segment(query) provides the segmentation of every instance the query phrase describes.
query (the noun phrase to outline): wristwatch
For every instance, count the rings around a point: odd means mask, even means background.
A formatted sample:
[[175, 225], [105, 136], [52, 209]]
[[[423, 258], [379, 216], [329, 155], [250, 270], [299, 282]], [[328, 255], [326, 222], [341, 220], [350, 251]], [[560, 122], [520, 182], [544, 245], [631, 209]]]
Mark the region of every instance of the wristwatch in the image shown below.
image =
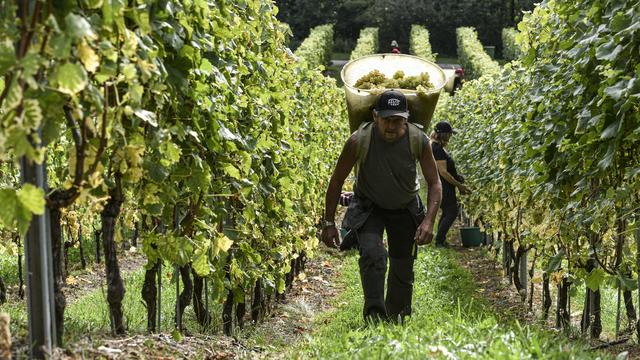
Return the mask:
[[322, 225], [323, 229], [325, 229], [332, 226], [335, 226], [335, 223], [336, 222], [323, 219], [322, 221]]

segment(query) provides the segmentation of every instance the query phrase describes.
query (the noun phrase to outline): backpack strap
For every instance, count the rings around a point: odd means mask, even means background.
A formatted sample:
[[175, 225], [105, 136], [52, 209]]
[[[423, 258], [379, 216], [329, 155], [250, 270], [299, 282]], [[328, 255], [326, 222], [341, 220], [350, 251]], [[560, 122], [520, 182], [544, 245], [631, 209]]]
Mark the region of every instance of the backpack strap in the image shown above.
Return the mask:
[[408, 122], [409, 140], [411, 153], [415, 160], [419, 162], [422, 155], [424, 149], [423, 138], [425, 136], [422, 125]]
[[373, 122], [365, 122], [360, 125], [357, 131], [357, 149], [356, 147], [357, 168], [361, 167], [365, 160], [367, 155], [371, 140], [372, 126]]

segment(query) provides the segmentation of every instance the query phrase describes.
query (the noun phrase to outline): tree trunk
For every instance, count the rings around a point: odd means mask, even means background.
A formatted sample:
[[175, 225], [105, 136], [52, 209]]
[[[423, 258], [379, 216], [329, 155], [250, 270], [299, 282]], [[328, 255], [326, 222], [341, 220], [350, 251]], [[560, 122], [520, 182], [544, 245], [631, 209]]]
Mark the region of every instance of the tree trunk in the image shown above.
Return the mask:
[[112, 326], [112, 330], [116, 335], [124, 334], [126, 331], [123, 320], [122, 303], [125, 292], [125, 288], [120, 273], [117, 255], [117, 247], [114, 236], [116, 223], [124, 199], [123, 195], [120, 174], [115, 174], [115, 186], [109, 190], [110, 197], [105, 206], [101, 214], [103, 247], [107, 280], [107, 298]]
[[194, 289], [193, 304], [194, 310], [198, 323], [205, 328], [209, 326], [211, 322], [211, 316], [204, 304], [202, 300], [203, 296], [204, 278], [198, 276], [194, 269], [192, 270], [193, 278], [193, 291]]
[[306, 265], [307, 261], [306, 253], [303, 252], [300, 257], [300, 263], [301, 269], [299, 270], [304, 271], [306, 269]]
[[246, 313], [246, 295], [242, 302], [239, 302], [236, 306], [236, 321], [239, 328], [242, 329], [244, 326], [244, 317]]
[[[520, 278], [520, 263], [524, 252], [520, 246], [515, 253], [515, 257], [513, 259], [513, 264], [511, 272], [512, 272], [512, 281], [517, 290], [519, 294], [522, 294], [521, 290], [523, 289], [523, 283]], [[511, 245], [511, 252], [513, 255], [513, 248]]]
[[260, 322], [263, 318], [265, 310], [265, 301], [264, 290], [262, 287], [262, 283], [261, 279], [258, 279], [255, 284], [253, 295], [251, 311], [251, 317], [253, 322], [256, 323]]
[[0, 276], [0, 305], [5, 303], [7, 301], [7, 297], [6, 288], [5, 284], [1, 275]]
[[548, 320], [549, 310], [551, 306], [552, 302], [552, 300], [550, 290], [550, 281], [549, 276], [547, 272], [543, 272], [543, 316], [544, 320]]
[[285, 289], [290, 289], [293, 283], [294, 278], [295, 264], [295, 260], [291, 260], [290, 265], [290, 270], [285, 276]]
[[533, 310], [534, 289], [534, 284], [532, 280], [530, 284], [529, 295], [528, 306], [528, 310], [531, 311]]
[[590, 335], [592, 339], [598, 339], [600, 336], [602, 331], [601, 312], [601, 293], [598, 289], [597, 291], [591, 291], [590, 298], [590, 303], [591, 317], [592, 319]]
[[145, 278], [141, 292], [142, 298], [146, 304], [147, 312], [147, 330], [150, 334], [156, 332], [157, 310], [156, 304], [157, 296], [156, 277], [158, 272], [160, 260], [158, 260], [151, 269], [146, 270], [145, 274]]
[[53, 266], [55, 314], [57, 345], [62, 347], [64, 335], [64, 313], [66, 305], [66, 299], [63, 290], [64, 285], [63, 264], [63, 247], [62, 238], [61, 215], [60, 209], [56, 207], [49, 207], [50, 221], [50, 225], [52, 246]]
[[[234, 295], [231, 287], [228, 291], [227, 297], [224, 303], [223, 308], [222, 319], [223, 323], [224, 335], [231, 336], [233, 332], [233, 315]], [[227, 259], [225, 267], [225, 277], [230, 283], [231, 279], [230, 270], [230, 265], [233, 259], [233, 253], [231, 252], [227, 255]]]
[[558, 287], [558, 291], [556, 311], [556, 328], [561, 329], [567, 329], [570, 322], [570, 315], [567, 310], [568, 300], [568, 291], [569, 283], [566, 277]]
[[86, 261], [84, 253], [83, 240], [82, 228], [82, 224], [80, 222], [79, 227], [78, 238], [80, 254], [81, 266], [82, 270], [86, 269]]
[[581, 319], [581, 331], [584, 335], [589, 330], [591, 323], [591, 304], [592, 306], [591, 299], [591, 290], [587, 287], [585, 291], [585, 296], [582, 316]]
[[634, 307], [632, 295], [632, 291], [628, 290], [624, 290], [623, 293], [624, 302], [627, 316], [629, 324], [633, 324], [635, 323], [637, 319], [637, 315]]
[[505, 238], [504, 241], [504, 255], [503, 257], [504, 263], [503, 265], [506, 270], [506, 275], [510, 282], [511, 280], [512, 282], [512, 269], [511, 265], [513, 250], [513, 243]]
[[[589, 315], [587, 326], [590, 330], [590, 336], [593, 340], [599, 338], [602, 330], [601, 317], [601, 307], [600, 302], [601, 294], [599, 290], [594, 291], [588, 288], [585, 302], [588, 297], [588, 312], [585, 313]], [[589, 274], [597, 267], [595, 255], [591, 255], [591, 258], [587, 262], [585, 270]], [[601, 240], [600, 236], [593, 232], [590, 237], [590, 244], [594, 250], [595, 247]], [[620, 237], [617, 238], [617, 246], [621, 246]], [[621, 256], [621, 248], [619, 253]]]
[[23, 301], [25, 293], [24, 289], [23, 268], [23, 261], [22, 259], [23, 255], [23, 251], [21, 243], [21, 237], [17, 234], [15, 238], [16, 239], [17, 249], [17, 260], [18, 278], [19, 282], [18, 287], [18, 297]]
[[223, 312], [222, 317], [223, 321], [224, 335], [231, 336], [233, 332], [233, 308], [234, 300], [233, 291], [229, 290], [228, 294], [223, 306]]
[[[179, 311], [179, 318], [177, 313], [175, 319], [177, 329], [182, 329], [182, 321], [178, 322], [178, 318], [179, 320], [183, 319], [184, 310], [188, 305], [191, 301], [193, 292], [193, 284], [191, 278], [191, 265], [188, 264], [179, 268], [180, 276], [182, 280], [183, 284], [183, 289], [179, 296], [179, 306], [177, 310]], [[177, 278], [176, 281], [180, 281]]]
[[102, 230], [100, 229], [96, 230], [94, 230], [94, 237], [96, 248], [96, 255], [95, 259], [97, 264], [100, 264], [101, 260], [100, 251], [100, 241], [102, 234]]
[[66, 279], [68, 278], [69, 272], [69, 263], [68, 265], [69, 256], [68, 254], [69, 250], [73, 245], [73, 243], [71, 237], [71, 233], [68, 227], [65, 236], [66, 234], [66, 238], [63, 242], [64, 246], [64, 268], [63, 275], [66, 286]]
[[137, 242], [139, 235], [140, 222], [136, 222], [135, 225], [135, 227], [131, 241], [132, 246], [137, 248]]

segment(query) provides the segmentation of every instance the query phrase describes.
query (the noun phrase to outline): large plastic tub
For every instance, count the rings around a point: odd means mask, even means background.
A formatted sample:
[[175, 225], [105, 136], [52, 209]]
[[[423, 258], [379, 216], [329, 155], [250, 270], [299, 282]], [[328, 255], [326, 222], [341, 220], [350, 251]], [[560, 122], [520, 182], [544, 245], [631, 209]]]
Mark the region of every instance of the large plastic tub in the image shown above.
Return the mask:
[[398, 89], [404, 93], [407, 98], [410, 115], [409, 121], [422, 125], [426, 132], [429, 127], [441, 90], [445, 86], [447, 79], [442, 69], [434, 63], [415, 56], [403, 54], [375, 54], [355, 59], [347, 63], [341, 71], [341, 78], [344, 83], [351, 131], [355, 131], [362, 122], [372, 121], [372, 115], [371, 111], [379, 94], [385, 90], [378, 89], [358, 89], [354, 87], [358, 79], [375, 69], [380, 71], [388, 77], [392, 77], [398, 70], [402, 70], [406, 76], [412, 76], [427, 72], [435, 88], [423, 93], [414, 90]]
[[485, 239], [485, 234], [481, 232], [479, 227], [461, 227], [460, 232], [462, 243], [464, 247], [474, 247], [479, 246], [483, 244]]

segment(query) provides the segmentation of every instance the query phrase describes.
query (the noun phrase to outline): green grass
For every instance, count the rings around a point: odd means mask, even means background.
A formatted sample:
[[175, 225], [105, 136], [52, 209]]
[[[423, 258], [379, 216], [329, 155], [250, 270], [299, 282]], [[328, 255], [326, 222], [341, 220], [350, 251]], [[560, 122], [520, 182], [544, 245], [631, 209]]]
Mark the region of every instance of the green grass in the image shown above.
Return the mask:
[[[106, 335], [110, 334], [110, 324], [108, 306], [106, 299], [106, 284], [102, 287], [91, 291], [71, 303], [67, 303], [65, 314], [65, 345], [74, 342], [82, 338]], [[141, 289], [144, 281], [145, 269], [140, 269], [124, 276], [123, 280], [125, 285], [126, 291], [123, 301], [123, 310], [126, 327], [130, 333], [145, 333], [147, 328], [147, 312], [141, 296]], [[162, 299], [161, 328], [162, 332], [171, 332], [174, 328], [174, 320], [176, 297], [176, 285], [171, 280], [174, 268], [165, 266], [163, 270]], [[221, 306], [213, 302], [210, 296], [209, 309], [214, 322], [210, 328], [205, 330], [197, 323], [191, 304], [186, 308], [183, 319], [183, 326], [193, 333], [219, 333], [221, 326], [220, 322]], [[14, 337], [24, 339], [28, 336], [26, 308], [24, 303], [10, 303], [0, 306], [0, 312], [7, 312], [11, 318], [11, 330]]]
[[331, 59], [334, 60], [348, 60], [350, 59], [350, 55], [351, 54], [347, 53], [334, 52]]
[[18, 276], [17, 259], [17, 255], [0, 254], [0, 275], [7, 286], [12, 286], [18, 284]]
[[[0, 254], [0, 275], [8, 286], [17, 286], [19, 282], [18, 277], [17, 254], [8, 254]], [[85, 260], [88, 266], [89, 266], [95, 262], [96, 244], [92, 232], [88, 232], [84, 234], [83, 244]], [[80, 250], [76, 242], [76, 246], [68, 248], [68, 256], [69, 274], [74, 275], [82, 273], [80, 257]], [[25, 260], [23, 255], [23, 267]], [[101, 247], [101, 258], [103, 256]]]
[[459, 60], [458, 60], [457, 56], [446, 55], [442, 55], [438, 54], [436, 60], [437, 63], [452, 64], [459, 64]]
[[[615, 339], [617, 304], [617, 289], [610, 287], [601, 287], [601, 313], [602, 331], [601, 338]], [[579, 333], [580, 321], [580, 317], [583, 309], [585, 296], [585, 285], [581, 284], [576, 286], [570, 299], [571, 301], [572, 324], [575, 328], [574, 331]], [[623, 296], [620, 293], [620, 332], [624, 331], [629, 325], [625, 309]], [[633, 293], [634, 306], [637, 312], [639, 311], [637, 293]]]
[[317, 319], [317, 326], [312, 336], [292, 350], [292, 357], [334, 359], [342, 358], [369, 359], [475, 358], [494, 359], [551, 359], [594, 358], [598, 355], [587, 351], [578, 343], [569, 343], [556, 334], [544, 331], [532, 326], [522, 326], [517, 321], [495, 311], [487, 302], [476, 295], [476, 287], [470, 274], [455, 263], [456, 252], [427, 248], [420, 255], [415, 267], [416, 273], [412, 318], [404, 325], [381, 324], [366, 326], [362, 319], [362, 295], [357, 268], [357, 260], [354, 256], [343, 269], [340, 280], [346, 287], [346, 291], [335, 301], [338, 309]]

